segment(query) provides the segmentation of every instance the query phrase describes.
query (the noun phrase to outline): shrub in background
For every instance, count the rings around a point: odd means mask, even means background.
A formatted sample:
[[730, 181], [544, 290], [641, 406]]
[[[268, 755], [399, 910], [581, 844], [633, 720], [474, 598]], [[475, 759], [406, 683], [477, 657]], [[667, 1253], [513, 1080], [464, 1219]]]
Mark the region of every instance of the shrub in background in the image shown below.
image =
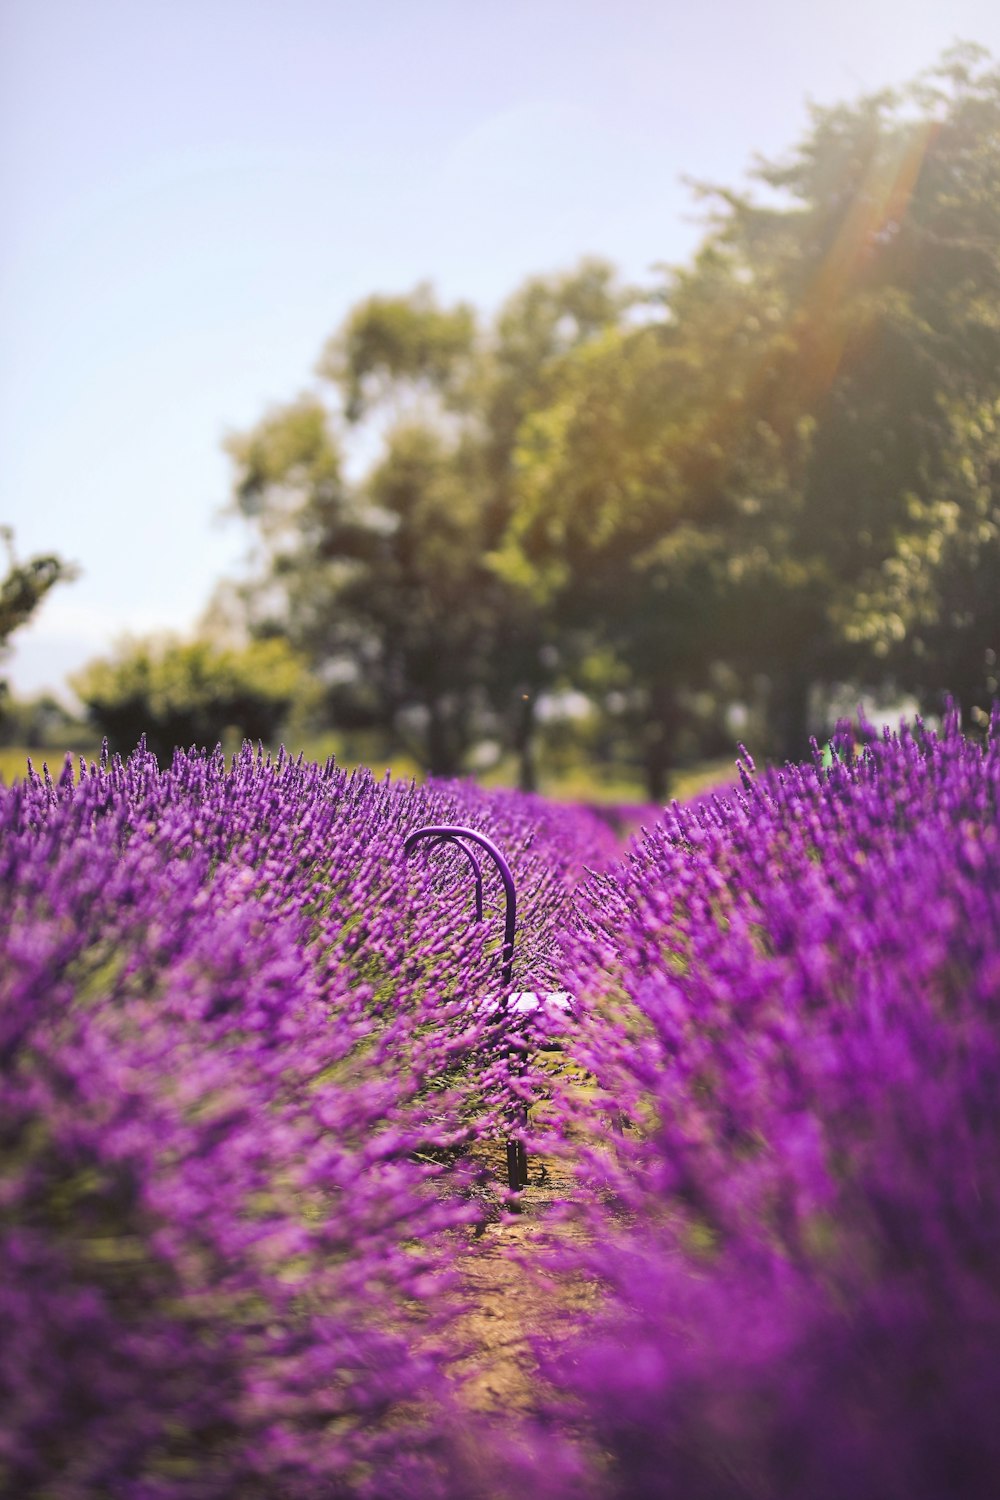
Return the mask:
[[125, 752], [144, 736], [148, 747], [163, 763], [170, 760], [174, 747], [215, 746], [227, 732], [272, 744], [306, 686], [302, 665], [283, 639], [254, 641], [242, 648], [221, 648], [201, 639], [185, 643], [165, 638], [125, 641], [113, 658], [94, 661], [74, 676], [70, 684], [86, 708], [91, 723], [98, 733], [107, 737], [113, 750]]

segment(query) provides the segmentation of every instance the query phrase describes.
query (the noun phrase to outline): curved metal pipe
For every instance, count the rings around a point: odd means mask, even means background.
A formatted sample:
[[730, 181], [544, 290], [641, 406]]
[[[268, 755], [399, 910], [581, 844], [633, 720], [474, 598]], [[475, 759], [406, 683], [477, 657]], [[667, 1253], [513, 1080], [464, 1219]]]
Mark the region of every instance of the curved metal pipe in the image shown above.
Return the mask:
[[[497, 869], [504, 887], [506, 902], [501, 977], [503, 991], [502, 1006], [505, 1011], [510, 1001], [516, 922], [516, 895], [513, 877], [508, 863], [498, 848], [487, 836], [465, 827], [446, 825], [428, 825], [409, 834], [404, 843], [404, 854], [407, 858], [420, 840], [432, 839], [432, 848], [448, 843], [456, 845], [466, 856], [474, 873], [476, 884], [476, 923], [483, 921], [483, 886], [480, 862], [470, 844], [476, 845], [489, 855]], [[508, 1186], [514, 1194], [528, 1184], [528, 1157], [520, 1134], [509, 1137], [506, 1147]]]
[[[513, 877], [508, 863], [498, 848], [487, 836], [467, 827], [444, 825], [428, 825], [409, 834], [404, 843], [404, 855], [409, 856], [419, 840], [432, 838], [436, 845], [451, 842], [462, 848], [470, 860], [477, 877], [477, 921], [482, 921], [482, 878], [478, 860], [466, 844], [471, 843], [481, 848], [489, 855], [497, 869], [504, 887], [506, 901], [504, 940], [502, 955], [501, 981], [506, 992], [511, 983], [512, 976], [516, 922], [516, 895]], [[506, 1008], [507, 996], [505, 992], [503, 1003]]]
[[484, 913], [483, 900], [483, 882], [481, 865], [476, 855], [469, 845], [460, 838], [454, 837], [449, 838], [442, 836], [432, 842], [432, 848], [449, 843], [453, 844], [462, 850], [468, 860], [473, 872], [475, 881], [475, 891], [476, 923], [482, 922]]

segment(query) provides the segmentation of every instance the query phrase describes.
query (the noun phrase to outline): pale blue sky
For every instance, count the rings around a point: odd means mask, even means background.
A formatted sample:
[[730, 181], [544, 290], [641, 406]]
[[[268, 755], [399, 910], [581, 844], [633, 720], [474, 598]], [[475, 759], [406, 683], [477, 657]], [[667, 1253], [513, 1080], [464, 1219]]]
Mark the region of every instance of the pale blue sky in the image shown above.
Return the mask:
[[230, 478], [220, 439], [307, 384], [321, 345], [354, 301], [374, 290], [404, 290], [429, 277], [443, 294], [491, 309], [529, 273], [568, 267], [584, 253], [606, 254], [637, 279], [655, 262], [684, 260], [699, 235], [681, 173], [735, 184], [755, 151], [779, 155], [804, 129], [807, 95], [825, 103], [910, 77], [957, 37], [979, 41], [1000, 57], [1000, 7], [995, 0], [837, 0], [739, 0], [285, 0], [0, 0], [0, 520], [14, 525], [20, 552], [53, 549], [81, 564], [81, 580], [54, 591], [4, 668], [18, 691], [60, 686], [67, 671], [106, 649], [121, 631], [193, 625], [220, 574], [236, 572], [246, 541], [237, 524], [218, 521]]

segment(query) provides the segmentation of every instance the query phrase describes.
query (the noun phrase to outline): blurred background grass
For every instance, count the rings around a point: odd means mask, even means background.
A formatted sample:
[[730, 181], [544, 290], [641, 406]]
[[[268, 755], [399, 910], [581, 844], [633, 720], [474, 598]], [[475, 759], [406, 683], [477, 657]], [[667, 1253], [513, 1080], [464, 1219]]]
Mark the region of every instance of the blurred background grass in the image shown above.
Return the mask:
[[[550, 770], [541, 766], [538, 792], [555, 800], [600, 805], [643, 805], [647, 800], [641, 773], [611, 767], [602, 771], [587, 760]], [[100, 745], [85, 738], [69, 744], [61, 743], [41, 747], [15, 746], [0, 747], [0, 782], [9, 786], [26, 774], [29, 761], [39, 773], [45, 764], [54, 778], [60, 773], [68, 754], [75, 766], [81, 757], [89, 762], [99, 757]], [[329, 732], [287, 747], [293, 755], [304, 754], [307, 760], [325, 762], [331, 755], [347, 769], [364, 764], [380, 777], [387, 771], [396, 779], [423, 779], [424, 773], [414, 760], [401, 754], [386, 760], [357, 758], [339, 735]], [[719, 758], [698, 763], [675, 773], [670, 797], [682, 801], [712, 787], [728, 785], [737, 779], [733, 759]], [[508, 757], [476, 780], [488, 787], [516, 787], [518, 769], [515, 757]]]

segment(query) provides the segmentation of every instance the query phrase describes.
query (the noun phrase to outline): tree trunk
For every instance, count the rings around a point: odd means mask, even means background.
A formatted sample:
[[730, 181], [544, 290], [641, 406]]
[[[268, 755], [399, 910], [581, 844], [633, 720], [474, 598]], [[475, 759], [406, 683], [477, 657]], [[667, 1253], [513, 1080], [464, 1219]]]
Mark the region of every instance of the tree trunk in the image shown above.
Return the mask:
[[962, 731], [966, 736], [980, 734], [989, 722], [990, 693], [985, 690], [985, 684], [976, 680], [976, 674], [968, 669], [953, 681], [949, 692], [938, 694], [941, 714], [946, 712], [950, 701], [959, 712]]
[[461, 752], [458, 748], [447, 715], [438, 702], [428, 704], [429, 716], [427, 729], [425, 762], [428, 775], [451, 778], [461, 774]]
[[537, 767], [535, 759], [535, 698], [533, 694], [526, 692], [521, 694], [515, 710], [514, 748], [518, 761], [518, 789], [523, 792], [533, 792], [537, 790]]
[[649, 713], [644, 733], [644, 765], [647, 796], [652, 803], [665, 804], [669, 792], [670, 778], [676, 756], [676, 738], [680, 720], [680, 714], [676, 691], [672, 683], [662, 682], [653, 685], [650, 692]]
[[781, 679], [775, 679], [772, 697], [771, 726], [777, 758], [782, 762], [789, 761], [796, 762], [805, 758], [809, 752], [811, 674], [792, 666]]

